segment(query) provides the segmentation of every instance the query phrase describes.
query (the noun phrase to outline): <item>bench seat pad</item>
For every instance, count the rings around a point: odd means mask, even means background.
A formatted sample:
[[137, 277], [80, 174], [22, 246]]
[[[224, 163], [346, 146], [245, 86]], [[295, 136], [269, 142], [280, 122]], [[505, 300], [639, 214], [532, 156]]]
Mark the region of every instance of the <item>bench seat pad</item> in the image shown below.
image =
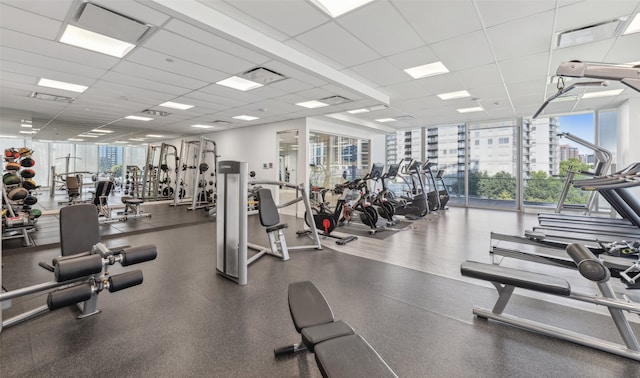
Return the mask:
[[288, 300], [290, 312], [296, 329], [299, 334], [303, 328], [329, 323], [334, 321], [334, 317], [330, 307], [323, 295], [315, 285], [310, 281], [302, 281], [290, 283], [288, 289]]
[[353, 328], [345, 322], [341, 321], [336, 321], [334, 322], [328, 323], [316, 326], [313, 326], [302, 329], [301, 336], [302, 334], [302, 341], [310, 352], [314, 352], [314, 346], [317, 344], [330, 339], [355, 334]]
[[564, 279], [548, 275], [500, 266], [493, 264], [489, 264], [471, 261], [466, 261], [461, 264], [461, 275], [504, 284], [527, 289], [556, 295], [569, 296], [571, 293], [570, 284]]
[[377, 378], [388, 377], [398, 377], [372, 347], [359, 335], [351, 335], [336, 338], [317, 344], [315, 348], [315, 358], [323, 377], [339, 378], [340, 377], [350, 378], [357, 377]]

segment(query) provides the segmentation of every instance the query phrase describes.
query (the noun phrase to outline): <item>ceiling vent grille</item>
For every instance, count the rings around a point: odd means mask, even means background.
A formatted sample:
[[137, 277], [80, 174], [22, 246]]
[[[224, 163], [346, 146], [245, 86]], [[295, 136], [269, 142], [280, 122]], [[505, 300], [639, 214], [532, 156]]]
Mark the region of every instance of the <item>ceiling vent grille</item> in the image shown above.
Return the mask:
[[210, 122], [217, 125], [227, 125], [231, 124], [231, 122], [222, 120], [215, 120], [213, 121]]
[[416, 118], [410, 115], [402, 115], [400, 116], [394, 117], [396, 121], [402, 121], [413, 120]]
[[29, 97], [38, 99], [42, 100], [67, 103], [72, 103], [76, 99], [71, 97], [61, 96], [49, 94], [38, 92], [32, 92], [29, 96]]
[[619, 35], [622, 30], [625, 23], [623, 19], [614, 19], [616, 20], [607, 21], [575, 29], [562, 32], [557, 35], [557, 47], [562, 48], [584, 44], [602, 40], [614, 38]]
[[150, 26], [144, 23], [127, 16], [112, 11], [91, 3], [85, 3], [84, 7], [81, 7], [74, 24], [88, 30], [136, 45], [139, 41], [150, 28]]
[[286, 77], [276, 72], [266, 68], [262, 67], [257, 67], [252, 69], [245, 72], [239, 76], [245, 79], [264, 85], [270, 84], [279, 81], [286, 79]]
[[163, 111], [148, 109], [145, 110], [140, 113], [156, 116], [165, 117], [171, 115], [172, 113], [167, 112]]
[[327, 104], [332, 105], [336, 105], [350, 102], [353, 101], [345, 97], [337, 95], [336, 95], [328, 97], [318, 100], [320, 101]]

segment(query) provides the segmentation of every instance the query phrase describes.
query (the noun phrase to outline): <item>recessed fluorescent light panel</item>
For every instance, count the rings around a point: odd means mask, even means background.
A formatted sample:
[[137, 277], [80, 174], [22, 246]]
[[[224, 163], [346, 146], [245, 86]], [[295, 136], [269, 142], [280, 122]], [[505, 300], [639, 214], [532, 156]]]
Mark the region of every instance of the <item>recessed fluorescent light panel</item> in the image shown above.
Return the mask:
[[196, 125], [191, 125], [191, 127], [196, 128], [207, 129], [214, 128], [214, 126], [210, 125], [194, 124]]
[[73, 138], [69, 138], [68, 141], [84, 141], [84, 139]]
[[26, 128], [32, 128], [32, 124], [21, 124], [21, 127]]
[[445, 100], [449, 100], [461, 98], [470, 97], [470, 95], [466, 90], [452, 92], [440, 94], [437, 95], [440, 99]]
[[374, 0], [311, 0], [311, 2], [323, 11], [333, 18], [335, 18], [362, 6]]
[[39, 87], [40, 86], [59, 89], [64, 90], [81, 93], [85, 91], [88, 87], [80, 85], [63, 82], [49, 79], [41, 78], [38, 83]]
[[130, 138], [127, 140], [139, 142], [143, 142], [146, 140], [143, 138]]
[[251, 116], [245, 115], [239, 115], [241, 116], [236, 116], [232, 117], [232, 118], [240, 120], [249, 121], [256, 120], [260, 118], [258, 117]]
[[38, 132], [36, 131], [32, 131], [22, 130], [24, 131], [19, 131], [20, 134], [34, 134]]
[[348, 113], [353, 114], [357, 114], [369, 112], [369, 110], [365, 108], [360, 108], [362, 109], [356, 109], [348, 111]]
[[82, 137], [96, 138], [100, 136], [99, 135], [87, 134], [80, 134], [77, 136]]
[[151, 134], [147, 134], [146, 137], [155, 138], [161, 138], [165, 136], [163, 135]]
[[626, 29], [623, 34], [624, 35], [640, 32], [640, 13], [636, 13], [632, 20]]
[[616, 96], [620, 94], [623, 90], [624, 89], [616, 89], [618, 90], [613, 90], [601, 91], [584, 93], [582, 96], [582, 99], [595, 98], [599, 97]]
[[392, 122], [397, 120], [393, 118], [382, 118], [380, 119], [376, 119], [375, 121], [383, 123], [388, 122]]
[[295, 105], [307, 108], [316, 108], [328, 106], [330, 105], [319, 101], [313, 100], [311, 101], [309, 101], [297, 103]]
[[478, 107], [474, 107], [457, 109], [458, 112], [461, 113], [480, 112], [485, 110], [481, 107], [479, 105]]
[[216, 84], [238, 90], [242, 91], [246, 91], [254, 89], [263, 86], [262, 84], [258, 83], [242, 78], [235, 76], [233, 76], [218, 82]]
[[130, 116], [125, 117], [126, 119], [142, 121], [150, 121], [154, 119], [149, 117], [145, 117], [135, 116], [132, 115]]
[[127, 141], [116, 141], [113, 143], [120, 144], [129, 144], [129, 142]]
[[60, 42], [82, 48], [119, 58], [122, 58], [136, 46], [130, 43], [126, 42], [87, 30], [68, 24], [60, 40]]
[[190, 105], [173, 102], [169, 102], [171, 101], [160, 104], [159, 106], [164, 107], [182, 110], [187, 110], [192, 108], [195, 106]]
[[404, 71], [415, 79], [417, 79], [448, 73], [449, 71], [441, 61], [415, 67], [404, 69]]
[[111, 133], [115, 132], [113, 130], [103, 129], [95, 129], [91, 130], [91, 132], [98, 133]]

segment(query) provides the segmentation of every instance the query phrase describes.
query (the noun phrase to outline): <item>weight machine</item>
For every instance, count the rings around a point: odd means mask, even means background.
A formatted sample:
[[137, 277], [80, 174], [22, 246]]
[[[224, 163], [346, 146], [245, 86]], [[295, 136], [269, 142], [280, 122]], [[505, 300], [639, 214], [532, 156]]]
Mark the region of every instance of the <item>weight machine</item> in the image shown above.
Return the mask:
[[174, 206], [190, 204], [189, 210], [193, 210], [203, 208], [208, 208], [215, 204], [217, 157], [217, 150], [215, 141], [201, 136], [198, 140], [190, 141], [182, 141], [180, 155], [176, 175], [176, 191], [173, 204]]
[[[260, 214], [261, 222], [267, 229], [271, 245], [269, 248], [249, 243], [247, 239], [248, 210], [247, 199], [248, 185], [270, 185], [293, 188], [300, 191], [300, 196], [276, 208], [281, 208], [303, 201], [309, 223], [313, 224], [311, 207], [309, 197], [304, 184], [296, 185], [284, 182], [274, 181], [248, 181], [248, 163], [235, 161], [220, 161], [217, 170], [220, 177], [217, 187], [217, 220], [216, 224], [217, 236], [217, 272], [241, 285], [247, 285], [247, 267], [265, 254], [271, 254], [283, 260], [289, 260], [288, 250], [323, 249], [316, 228], [311, 229], [313, 244], [304, 246], [286, 247], [283, 236], [278, 242], [272, 234], [280, 231], [287, 226], [277, 225], [279, 220], [272, 220], [278, 217], [270, 197], [261, 199], [269, 201], [268, 214]], [[248, 247], [258, 251], [254, 256], [248, 258]], [[266, 223], [264, 219], [272, 221]], [[265, 223], [272, 224], [266, 227]], [[260, 207], [266, 204], [259, 204]]]
[[[173, 145], [163, 143], [159, 146], [149, 146], [148, 149], [146, 162], [143, 179], [142, 188], [143, 199], [156, 201], [160, 200], [173, 199], [176, 192], [175, 187], [177, 182], [176, 177], [179, 164], [179, 157], [177, 152], [177, 148]], [[173, 164], [169, 164], [171, 155], [173, 158]]]

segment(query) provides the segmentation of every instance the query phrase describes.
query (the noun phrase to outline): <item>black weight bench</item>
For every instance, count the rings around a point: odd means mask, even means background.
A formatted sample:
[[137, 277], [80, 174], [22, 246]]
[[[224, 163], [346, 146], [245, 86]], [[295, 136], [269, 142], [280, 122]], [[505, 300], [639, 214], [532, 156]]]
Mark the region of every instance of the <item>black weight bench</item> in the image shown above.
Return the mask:
[[[609, 269], [587, 248], [579, 244], [573, 243], [566, 248], [567, 253], [575, 263], [581, 275], [586, 279], [595, 283], [599, 290], [600, 294], [589, 294], [577, 293], [571, 289], [570, 284], [563, 278], [490, 264], [471, 261], [466, 261], [461, 264], [460, 270], [462, 275], [491, 282], [497, 289], [499, 296], [492, 310], [477, 307], [473, 307], [473, 314], [480, 318], [494, 320], [548, 336], [561, 339], [640, 361], [640, 344], [623, 312], [640, 314], [640, 305], [623, 299], [618, 299], [611, 285]], [[531, 320], [503, 313], [513, 292], [516, 287], [541, 293], [558, 296], [607, 307], [611, 317], [624, 343], [615, 343], [588, 335], [545, 324]]]
[[356, 334], [352, 327], [345, 322], [335, 320], [331, 309], [323, 295], [315, 285], [309, 281], [289, 283], [288, 292], [288, 299], [290, 312], [296, 331], [302, 335], [302, 343], [275, 349], [273, 353], [277, 356], [284, 354], [307, 350], [315, 353], [315, 358], [323, 377], [398, 377], [372, 347], [366, 341], [362, 336]]

